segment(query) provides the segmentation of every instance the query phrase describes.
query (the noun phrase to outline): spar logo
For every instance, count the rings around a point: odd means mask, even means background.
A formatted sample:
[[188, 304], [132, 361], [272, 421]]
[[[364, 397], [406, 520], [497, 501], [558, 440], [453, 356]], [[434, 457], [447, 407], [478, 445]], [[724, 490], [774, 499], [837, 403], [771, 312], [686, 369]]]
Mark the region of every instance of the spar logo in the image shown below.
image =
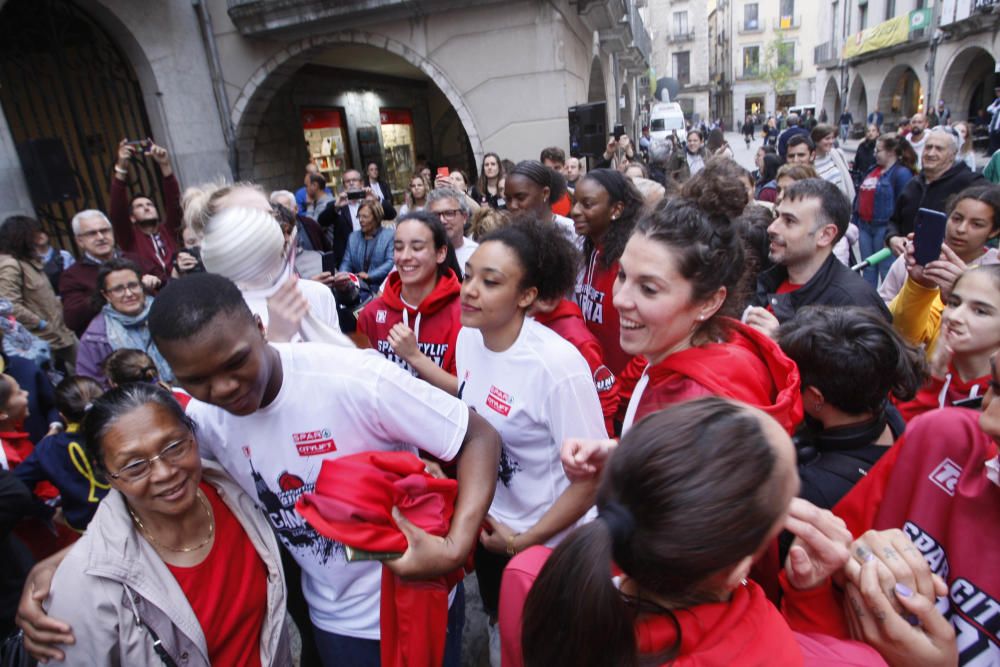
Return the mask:
[[337, 449], [329, 429], [324, 429], [298, 433], [294, 433], [292, 436], [293, 441], [300, 456], [313, 456], [323, 454], [334, 451]]
[[501, 415], [507, 417], [511, 409], [512, 398], [509, 394], [499, 389], [495, 385], [490, 388], [489, 393], [486, 399], [486, 405], [493, 410]]
[[376, 310], [376, 323], [381, 324], [385, 324], [387, 317], [387, 310]]
[[950, 458], [946, 458], [936, 467], [929, 477], [931, 481], [950, 496], [954, 496], [956, 487], [963, 469], [955, 463]]

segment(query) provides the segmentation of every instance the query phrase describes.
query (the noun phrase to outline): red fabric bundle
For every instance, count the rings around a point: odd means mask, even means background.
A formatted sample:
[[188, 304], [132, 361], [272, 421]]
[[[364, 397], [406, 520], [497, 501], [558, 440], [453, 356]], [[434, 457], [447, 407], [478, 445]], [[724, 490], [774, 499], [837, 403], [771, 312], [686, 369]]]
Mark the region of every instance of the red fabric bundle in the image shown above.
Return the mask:
[[[455, 480], [434, 478], [426, 473], [424, 463], [410, 452], [366, 452], [324, 461], [313, 493], [302, 495], [295, 508], [320, 534], [349, 546], [369, 552], [406, 552], [408, 541], [392, 520], [391, 509], [396, 506], [408, 520], [433, 535], [445, 536], [449, 529], [458, 488]], [[440, 665], [444, 655], [447, 625], [449, 590], [465, 576], [463, 568], [438, 579], [413, 582], [400, 579], [383, 566], [380, 612], [382, 666], [410, 667]]]

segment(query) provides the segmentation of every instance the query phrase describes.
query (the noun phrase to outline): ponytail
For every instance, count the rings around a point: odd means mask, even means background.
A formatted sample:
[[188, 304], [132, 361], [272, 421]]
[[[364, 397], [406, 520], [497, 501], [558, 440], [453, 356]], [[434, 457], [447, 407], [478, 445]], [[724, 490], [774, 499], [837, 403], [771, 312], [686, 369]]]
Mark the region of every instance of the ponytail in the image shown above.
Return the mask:
[[638, 663], [634, 624], [635, 614], [613, 582], [610, 567], [612, 561], [613, 541], [608, 522], [596, 520], [577, 529], [558, 546], [546, 562], [527, 597], [523, 616], [522, 647], [525, 667], [547, 667], [551, 665], [564, 664], [580, 667], [635, 667]]

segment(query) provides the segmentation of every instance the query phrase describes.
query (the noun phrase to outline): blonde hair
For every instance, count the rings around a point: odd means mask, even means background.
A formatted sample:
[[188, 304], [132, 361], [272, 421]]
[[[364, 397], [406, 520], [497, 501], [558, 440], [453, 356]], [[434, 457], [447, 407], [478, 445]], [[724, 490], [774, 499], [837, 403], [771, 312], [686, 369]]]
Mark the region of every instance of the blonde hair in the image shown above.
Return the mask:
[[953, 125], [953, 127], [957, 133], [958, 124], [964, 126], [966, 131], [965, 140], [959, 148], [959, 154], [962, 155], [973, 151], [973, 139], [971, 129], [968, 123], [964, 121], [959, 121]]
[[200, 238], [204, 237], [207, 225], [211, 218], [221, 211], [220, 201], [237, 188], [248, 188], [258, 191], [266, 197], [267, 195], [259, 185], [244, 181], [229, 183], [221, 179], [186, 188], [182, 196], [183, 222], [184, 226], [191, 228]]
[[818, 174], [812, 166], [795, 164], [787, 164], [780, 167], [776, 175], [775, 182], [783, 177], [787, 177], [797, 182], [811, 178], [817, 178]]

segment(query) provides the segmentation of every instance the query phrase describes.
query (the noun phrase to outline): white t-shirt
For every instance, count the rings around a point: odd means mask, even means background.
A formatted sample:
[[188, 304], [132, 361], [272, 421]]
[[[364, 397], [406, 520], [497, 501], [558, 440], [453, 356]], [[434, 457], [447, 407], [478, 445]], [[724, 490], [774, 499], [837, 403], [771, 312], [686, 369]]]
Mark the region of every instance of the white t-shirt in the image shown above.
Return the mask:
[[468, 237], [464, 237], [463, 244], [461, 247], [455, 249], [456, 254], [459, 265], [464, 275], [466, 263], [479, 245], [476, 241]]
[[[336, 302], [330, 289], [321, 283], [306, 279], [300, 279], [298, 285], [303, 295], [309, 303], [310, 308], [309, 312], [325, 324], [337, 331], [340, 331]], [[275, 289], [264, 291], [243, 291], [244, 299], [252, 313], [259, 316], [266, 330], [269, 320], [267, 308], [267, 297], [275, 291]], [[295, 334], [292, 342], [298, 342], [302, 340], [300, 334]]]
[[[491, 424], [499, 433], [503, 442], [496, 490], [489, 513], [519, 534], [533, 526], [569, 485], [560, 461], [560, 448], [566, 437], [606, 438], [607, 434], [592, 374], [587, 363], [576, 348], [553, 331], [529, 318], [525, 320], [518, 338], [508, 350], [498, 353], [487, 349], [479, 329], [461, 328], [456, 341], [456, 362], [462, 400]], [[565, 530], [549, 539], [546, 546], [555, 546], [564, 535]]]
[[202, 456], [216, 459], [263, 509], [279, 538], [302, 567], [302, 585], [313, 623], [324, 631], [367, 639], [379, 639], [380, 563], [346, 563], [342, 545], [318, 535], [293, 509], [301, 494], [312, 492], [324, 460], [366, 451], [423, 450], [446, 461], [456, 458], [468, 427], [468, 410], [462, 402], [411, 375], [372, 350], [358, 350], [313, 343], [307, 344], [277, 344], [283, 368], [282, 385], [273, 403], [249, 416], [235, 416], [217, 407], [193, 399], [186, 410], [197, 424]]
[[575, 227], [573, 220], [564, 216], [557, 214], [553, 214], [553, 221], [556, 226], [559, 227], [568, 240], [578, 247], [582, 249], [582, 238], [576, 234]]

